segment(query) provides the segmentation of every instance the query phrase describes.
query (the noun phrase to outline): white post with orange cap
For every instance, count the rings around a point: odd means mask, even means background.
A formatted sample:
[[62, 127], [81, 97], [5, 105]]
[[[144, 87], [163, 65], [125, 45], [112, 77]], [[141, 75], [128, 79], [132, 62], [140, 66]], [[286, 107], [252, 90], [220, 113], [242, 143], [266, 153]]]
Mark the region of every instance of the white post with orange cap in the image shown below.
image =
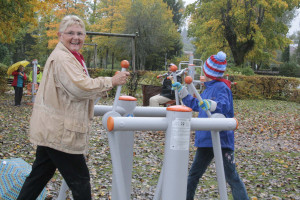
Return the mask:
[[32, 75], [33, 76], [32, 79], [33, 83], [32, 81], [32, 86], [31, 90], [32, 90], [31, 92], [32, 96], [32, 100], [31, 100], [33, 104], [35, 101], [36, 92], [37, 76], [37, 67], [38, 63], [37, 59], [34, 59], [32, 62], [33, 66]]
[[[113, 169], [112, 190], [112, 200], [127, 199], [129, 200], [131, 195], [131, 186], [132, 174], [133, 156], [134, 134], [133, 130], [123, 131], [118, 131], [108, 132], [109, 144], [111, 153]], [[116, 106], [123, 108], [124, 114], [123, 112], [123, 117], [127, 118], [133, 116], [133, 111], [136, 106], [137, 99], [133, 97], [127, 96], [120, 96]], [[114, 111], [104, 114], [103, 118], [105, 121], [108, 116], [120, 116]]]
[[[164, 160], [163, 167], [159, 179], [155, 193], [154, 200], [171, 200], [175, 199], [184, 200], [186, 197], [187, 181], [189, 152], [190, 130], [210, 130], [216, 132], [223, 130], [234, 130], [237, 126], [237, 120], [233, 118], [213, 118], [216, 114], [212, 115], [212, 118], [191, 118], [192, 114], [192, 109], [185, 106], [171, 106], [167, 108], [166, 117], [122, 117], [119, 115], [115, 115], [112, 113], [107, 113], [103, 118], [103, 124], [107, 130], [113, 133], [119, 132], [121, 133], [132, 130], [132, 131], [159, 130], [166, 130], [166, 136]], [[122, 163], [114, 162], [113, 165], [118, 164], [123, 167], [127, 165], [128, 160], [120, 160]], [[220, 193], [220, 199], [226, 199], [228, 194]], [[114, 176], [115, 179], [119, 181], [120, 176]], [[128, 192], [132, 190], [127, 188]], [[115, 147], [110, 144], [111, 148]], [[219, 172], [216, 176], [220, 176]], [[218, 167], [217, 171], [221, 170]], [[116, 158], [112, 157], [113, 160]]]
[[[172, 65], [171, 67], [172, 75], [175, 83], [176, 81], [177, 83], [177, 76], [176, 72], [178, 68], [177, 67], [176, 65]], [[179, 101], [178, 92], [179, 91], [175, 90], [175, 95], [176, 105], [179, 105]]]
[[[115, 134], [117, 132], [123, 130], [122, 132], [130, 130], [166, 130], [165, 149], [163, 167], [159, 183], [156, 190], [159, 191], [159, 197], [156, 199], [171, 200], [177, 199], [184, 200], [186, 197], [188, 168], [190, 131], [191, 128], [190, 123], [192, 115], [192, 109], [185, 106], [179, 106], [171, 106], [167, 108], [166, 117], [164, 118], [137, 117], [131, 118], [121, 117], [115, 116], [103, 117], [103, 124], [107, 129]], [[129, 162], [122, 159], [122, 165], [124, 168], [124, 162]]]
[[[119, 98], [121, 92], [122, 86], [120, 85], [116, 87], [118, 88], [117, 89], [113, 105], [113, 111], [115, 110], [117, 105], [117, 100], [118, 102]], [[122, 71], [121, 69], [122, 73], [124, 71], [126, 71], [126, 70], [129, 66], [129, 62], [126, 60], [122, 60], [121, 63]]]
[[165, 200], [169, 200], [180, 199], [184, 200], [186, 198], [188, 169], [189, 153], [190, 129], [190, 120], [192, 116], [192, 109], [185, 106], [173, 106], [167, 108], [167, 117], [168, 127], [166, 131], [165, 145], [164, 156], [163, 173], [162, 190], [161, 198]]
[[[117, 199], [115, 200], [122, 199], [130, 199], [131, 192], [131, 176], [132, 170], [133, 148], [133, 131], [124, 132], [124, 131], [119, 132], [116, 131], [112, 132], [108, 132], [108, 137], [110, 149], [113, 165], [113, 172], [112, 195], [112, 200]], [[116, 116], [120, 115], [116, 111], [118, 105], [125, 104], [121, 101], [126, 99], [119, 99], [122, 87], [120, 84], [117, 88], [112, 111], [103, 116], [103, 118], [111, 115]], [[135, 100], [131, 99], [130, 101], [125, 101], [126, 105], [121, 106], [125, 112], [123, 116], [133, 116], [133, 111], [136, 106], [136, 99]], [[126, 60], [122, 60], [121, 63], [122, 71], [126, 71], [129, 66], [129, 62]], [[127, 148], [124, 144], [128, 145]], [[125, 98], [128, 100], [129, 98]]]

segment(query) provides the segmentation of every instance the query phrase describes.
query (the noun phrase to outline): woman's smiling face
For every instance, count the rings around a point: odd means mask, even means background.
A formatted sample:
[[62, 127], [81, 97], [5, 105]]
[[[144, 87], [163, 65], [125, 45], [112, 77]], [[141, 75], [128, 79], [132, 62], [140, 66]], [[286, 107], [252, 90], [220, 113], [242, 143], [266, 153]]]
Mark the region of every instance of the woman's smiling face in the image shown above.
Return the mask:
[[76, 24], [73, 25], [68, 27], [67, 27], [64, 32], [59, 32], [58, 35], [60, 40], [64, 45], [66, 47], [71, 51], [75, 51], [78, 52], [82, 47], [84, 43], [85, 35], [84, 30], [80, 25]]

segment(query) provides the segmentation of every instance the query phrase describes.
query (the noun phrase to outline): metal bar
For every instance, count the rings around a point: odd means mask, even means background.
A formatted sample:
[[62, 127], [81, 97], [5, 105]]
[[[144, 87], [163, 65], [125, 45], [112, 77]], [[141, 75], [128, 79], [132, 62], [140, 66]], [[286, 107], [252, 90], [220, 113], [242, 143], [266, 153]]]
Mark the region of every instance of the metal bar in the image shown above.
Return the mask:
[[123, 37], [130, 37], [134, 38], [137, 37], [137, 34], [125, 34], [109, 33], [93, 32], [88, 31], [87, 30], [86, 35], [95, 35], [108, 36]]
[[96, 46], [98, 44], [88, 43], [84, 43], [84, 45]]
[[191, 130], [205, 130], [220, 131], [231, 130], [235, 130], [237, 126], [237, 120], [234, 118], [192, 118], [191, 121]]
[[135, 42], [135, 38], [136, 37], [132, 38], [132, 68], [134, 73], [136, 69], [136, 63], [135, 60], [136, 62], [136, 57], [135, 53], [136, 49]]
[[60, 189], [59, 194], [56, 200], [65, 200], [67, 197], [67, 190], [69, 189], [65, 180], [63, 178], [62, 183]]
[[[167, 128], [167, 122], [166, 118], [162, 117], [132, 117], [128, 118], [124, 117], [112, 117], [113, 127], [113, 131], [143, 131], [148, 130], [157, 131], [166, 130]], [[237, 123], [236, 119], [232, 118], [192, 118], [190, 121], [191, 126], [191, 130], [209, 130], [216, 131], [231, 130], [235, 130], [236, 128]]]
[[225, 175], [223, 164], [223, 160], [222, 155], [220, 152], [222, 152], [222, 151], [220, 143], [220, 136], [218, 131], [211, 131], [211, 134], [213, 146], [213, 150], [215, 158], [216, 167], [217, 179], [219, 185], [218, 190], [219, 190], [220, 200], [226, 200], [228, 199], [227, 194], [226, 184]]
[[[117, 89], [113, 105], [113, 111], [115, 111], [117, 107], [117, 105], [121, 91], [122, 87], [122, 85], [118, 85], [117, 88]], [[122, 68], [121, 72], [127, 71], [126, 70], [126, 68]]]
[[[164, 107], [136, 107], [134, 110], [133, 115], [136, 117], [165, 117], [166, 115], [166, 108]], [[94, 116], [102, 116], [106, 113], [110, 111], [112, 111], [113, 107], [112, 106], [100, 105], [95, 105], [94, 108]], [[125, 111], [124, 108], [117, 106], [118, 107], [114, 110], [122, 115], [126, 112]]]
[[165, 117], [161, 118], [159, 117], [155, 118], [135, 117], [113, 117], [110, 119], [114, 121], [109, 121], [106, 123], [113, 123], [113, 130], [111, 131], [163, 131], [167, 130], [168, 123], [166, 118]]

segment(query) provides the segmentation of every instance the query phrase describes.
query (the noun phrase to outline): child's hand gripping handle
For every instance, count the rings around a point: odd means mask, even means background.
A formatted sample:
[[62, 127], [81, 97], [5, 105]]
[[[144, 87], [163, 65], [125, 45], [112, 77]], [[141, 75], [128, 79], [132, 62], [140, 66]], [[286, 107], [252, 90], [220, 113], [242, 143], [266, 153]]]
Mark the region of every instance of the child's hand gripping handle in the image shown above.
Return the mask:
[[[196, 96], [196, 97], [199, 101], [200, 107], [203, 106], [204, 106], [204, 107], [209, 105], [205, 104], [207, 103], [203, 101], [200, 95], [196, 89], [193, 83], [193, 80], [191, 76], [187, 76], [186, 78], [185, 76], [185, 82], [188, 86], [189, 87], [191, 88], [193, 92]], [[205, 111], [209, 119], [211, 117], [211, 113], [209, 109], [205, 109]]]
[[[117, 88], [117, 89], [113, 105], [113, 109], [111, 110], [115, 111], [117, 106], [117, 102], [118, 102], [122, 87], [122, 85], [118, 85]], [[121, 65], [122, 69], [121, 72], [126, 71], [126, 70], [129, 66], [129, 62], [127, 60], [123, 60], [121, 61]], [[116, 73], [118, 73], [117, 71]]]

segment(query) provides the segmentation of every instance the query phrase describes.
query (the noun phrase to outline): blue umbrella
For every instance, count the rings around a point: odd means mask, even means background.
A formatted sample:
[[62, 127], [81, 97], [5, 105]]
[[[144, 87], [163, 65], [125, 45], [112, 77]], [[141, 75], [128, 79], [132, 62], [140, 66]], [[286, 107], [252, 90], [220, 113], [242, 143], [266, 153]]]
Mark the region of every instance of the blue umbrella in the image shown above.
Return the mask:
[[[25, 180], [29, 175], [31, 171], [32, 167], [22, 159], [20, 158], [15, 158], [11, 159], [1, 159], [0, 162], [0, 199], [7, 200], [12, 200], [17, 199], [17, 198]], [[38, 200], [43, 200], [47, 197], [47, 192], [45, 188], [44, 189], [41, 193], [37, 199]]]

